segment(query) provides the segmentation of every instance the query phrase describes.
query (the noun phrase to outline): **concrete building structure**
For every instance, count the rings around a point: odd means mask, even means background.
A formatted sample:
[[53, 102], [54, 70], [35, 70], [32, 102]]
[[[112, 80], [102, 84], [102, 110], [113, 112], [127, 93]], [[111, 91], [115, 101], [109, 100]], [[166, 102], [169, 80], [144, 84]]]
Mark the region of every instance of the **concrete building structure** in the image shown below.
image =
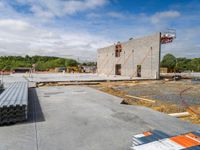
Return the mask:
[[161, 33], [156, 33], [156, 34], [136, 39], [130, 39], [129, 41], [115, 44], [108, 47], [102, 48], [97, 50], [98, 54], [97, 59], [97, 70], [98, 74], [112, 75], [116, 75], [127, 76], [131, 78], [135, 78], [137, 77], [147, 79], [159, 79], [160, 69], [159, 71], [160, 65], [160, 61], [161, 39]]

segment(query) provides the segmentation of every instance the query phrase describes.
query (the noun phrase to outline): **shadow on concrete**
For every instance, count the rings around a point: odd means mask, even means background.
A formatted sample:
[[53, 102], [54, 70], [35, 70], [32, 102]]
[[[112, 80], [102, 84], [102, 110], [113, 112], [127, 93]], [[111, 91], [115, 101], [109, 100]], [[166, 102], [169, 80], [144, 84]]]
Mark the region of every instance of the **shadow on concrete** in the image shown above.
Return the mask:
[[3, 93], [4, 89], [0, 89], [0, 94]]
[[45, 118], [43, 113], [42, 110], [39, 100], [37, 95], [36, 90], [35, 88], [29, 88], [28, 95], [28, 120], [25, 122], [24, 123], [42, 122], [45, 121]]

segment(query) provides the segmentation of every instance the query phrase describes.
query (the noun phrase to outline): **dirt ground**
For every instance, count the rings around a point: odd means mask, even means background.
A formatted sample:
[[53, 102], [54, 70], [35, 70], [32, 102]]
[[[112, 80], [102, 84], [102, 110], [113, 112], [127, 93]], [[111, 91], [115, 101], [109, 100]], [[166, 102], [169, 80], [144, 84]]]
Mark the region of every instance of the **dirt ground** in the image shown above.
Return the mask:
[[195, 124], [200, 124], [200, 84], [195, 84], [190, 81], [192, 80], [170, 81], [159, 80], [157, 81], [133, 81], [111, 82], [103, 82], [97, 85], [90, 85], [93, 87], [100, 90], [119, 97], [123, 98], [122, 104], [135, 105], [140, 105], [148, 107], [161, 112], [169, 114], [172, 113], [184, 112], [187, 111], [191, 115], [184, 117], [179, 118], [191, 122]]

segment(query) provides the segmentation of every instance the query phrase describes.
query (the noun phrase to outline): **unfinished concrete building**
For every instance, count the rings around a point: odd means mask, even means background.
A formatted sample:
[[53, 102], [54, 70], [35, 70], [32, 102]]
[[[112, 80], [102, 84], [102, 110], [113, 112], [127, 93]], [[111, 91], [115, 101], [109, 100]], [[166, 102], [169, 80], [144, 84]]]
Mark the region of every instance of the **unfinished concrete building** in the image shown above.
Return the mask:
[[97, 68], [98, 74], [113, 75], [117, 75], [128, 76], [131, 78], [138, 78], [136, 77], [147, 79], [159, 79], [160, 58], [161, 44], [161, 33], [156, 33], [156, 34], [136, 39], [130, 39], [129, 41], [115, 44], [104, 48], [98, 49], [97, 64]]

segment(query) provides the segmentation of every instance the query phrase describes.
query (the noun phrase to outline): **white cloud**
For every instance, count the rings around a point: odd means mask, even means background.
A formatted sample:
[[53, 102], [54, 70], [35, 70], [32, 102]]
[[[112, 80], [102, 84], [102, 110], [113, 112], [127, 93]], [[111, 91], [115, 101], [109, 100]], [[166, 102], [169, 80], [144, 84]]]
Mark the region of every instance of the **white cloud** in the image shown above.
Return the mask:
[[159, 12], [155, 14], [152, 16], [151, 17], [151, 22], [154, 23], [158, 23], [162, 21], [165, 21], [167, 19], [176, 18], [180, 16], [180, 13], [177, 11], [171, 11], [173, 10], [169, 11]]
[[74, 58], [86, 59], [90, 59], [95, 60], [96, 56], [96, 50], [99, 48], [109, 44], [111, 42], [104, 37], [99, 36], [91, 34], [87, 32], [84, 32], [78, 29], [77, 32], [64, 32], [60, 30], [56, 30], [51, 28], [45, 28], [34, 27], [28, 23], [24, 21], [18, 20], [13, 20], [11, 19], [7, 20], [3, 19], [5, 20], [0, 20], [0, 55], [7, 53], [7, 55], [27, 55], [25, 54], [34, 55], [39, 55], [62, 56], [70, 56]]
[[[96, 11], [89, 11], [105, 5], [110, 0], [31, 0], [16, 0], [22, 4], [29, 5], [33, 14], [29, 14], [21, 13], [16, 10], [5, 0], [0, 0], [0, 55], [40, 55], [63, 56], [67, 56], [84, 59], [95, 59], [96, 55], [96, 49], [102, 47], [109, 45], [119, 40], [124, 41], [132, 37], [136, 38], [160, 31], [169, 27], [173, 21], [176, 21], [178, 31], [177, 38], [174, 43], [163, 46], [162, 53], [171, 52], [178, 56], [195, 57], [196, 55], [200, 56], [199, 43], [198, 38], [200, 29], [195, 28], [190, 30], [186, 29], [191, 27], [182, 26], [182, 28], [178, 28], [185, 21], [190, 20], [192, 16], [194, 21], [200, 16], [182, 15], [178, 11], [172, 10], [162, 12], [158, 12], [152, 15], [144, 13], [138, 14], [132, 14], [127, 11], [122, 12], [109, 10], [109, 12], [105, 12], [100, 10]], [[85, 11], [87, 13], [86, 20], [73, 18], [72, 14]], [[63, 15], [65, 19], [61, 19]], [[119, 20], [117, 19], [123, 19], [123, 21]]]
[[64, 6], [64, 10], [66, 14], [71, 14], [76, 13], [76, 12], [85, 10], [89, 9], [93, 9], [100, 6], [104, 5], [106, 2], [106, 0], [86, 0], [82, 1], [84, 0], [80, 1], [73, 0], [65, 2]]
[[9, 27], [10, 30], [26, 30], [26, 29], [31, 27], [29, 24], [29, 23], [23, 21], [17, 20], [7, 19], [3, 19], [1, 20], [0, 21], [0, 26], [1, 28], [5, 28]]
[[35, 14], [37, 16], [43, 18], [50, 18], [54, 17], [54, 14], [53, 13], [49, 11], [45, 11], [39, 6], [33, 5], [31, 9]]
[[30, 5], [31, 7], [32, 12], [37, 16], [42, 17], [40, 16], [49, 18], [55, 16], [56, 16], [60, 17], [66, 15], [71, 15], [75, 13], [88, 10], [98, 8], [96, 7], [100, 7], [108, 3], [108, 0], [36, 0], [38, 1], [32, 0], [17, 0], [19, 3], [26, 4]]

